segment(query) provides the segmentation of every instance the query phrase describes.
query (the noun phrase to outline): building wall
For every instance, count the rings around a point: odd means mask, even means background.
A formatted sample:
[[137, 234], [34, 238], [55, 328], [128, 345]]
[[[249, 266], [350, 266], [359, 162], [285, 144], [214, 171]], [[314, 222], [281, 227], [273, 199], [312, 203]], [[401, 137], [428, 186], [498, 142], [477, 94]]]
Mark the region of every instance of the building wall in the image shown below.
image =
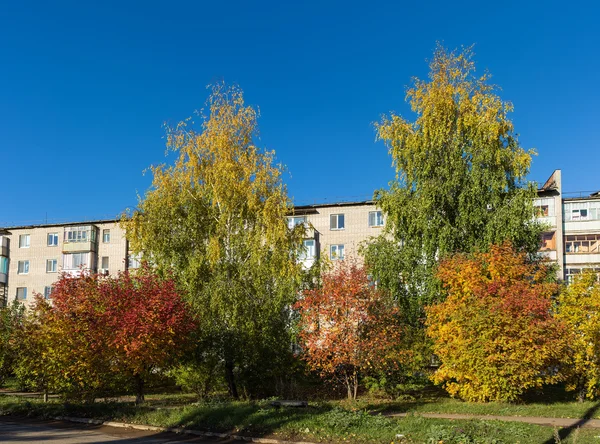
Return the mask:
[[[97, 251], [90, 251], [90, 255], [95, 256], [92, 264], [97, 264], [97, 269], [101, 264], [101, 256], [109, 257], [109, 271], [114, 274], [125, 269], [127, 246], [123, 231], [114, 220], [62, 225], [47, 225], [7, 228], [10, 240], [10, 250], [9, 275], [7, 291], [7, 299], [9, 303], [17, 297], [17, 288], [27, 288], [27, 294], [24, 302], [31, 304], [34, 298], [34, 293], [44, 294], [45, 287], [50, 287], [58, 280], [63, 269], [63, 252], [65, 248], [64, 237], [65, 227], [80, 225], [92, 225], [98, 228]], [[29, 261], [29, 270], [27, 274], [17, 273], [20, 261]], [[57, 260], [56, 271], [52, 272], [47, 272], [47, 261], [51, 259]], [[58, 245], [48, 245], [48, 235], [52, 233], [58, 234]], [[20, 247], [20, 235], [29, 235], [29, 247]], [[109, 229], [111, 234], [110, 243], [104, 243], [102, 237], [103, 229]]]
[[[336, 261], [337, 257], [331, 255], [331, 245], [344, 245], [344, 258], [353, 258], [360, 259], [359, 250], [361, 243], [382, 233], [383, 226], [369, 226], [369, 212], [379, 211], [373, 202], [357, 202], [355, 203], [343, 203], [327, 205], [319, 205], [296, 207], [295, 212], [297, 216], [305, 216], [307, 222], [310, 227], [308, 237], [315, 240], [318, 253], [318, 257], [328, 257]], [[331, 227], [331, 215], [344, 215], [344, 228], [337, 229]], [[309, 266], [313, 261], [309, 260], [304, 263]]]
[[[563, 259], [565, 272], [564, 279], [568, 281], [575, 275], [579, 273], [586, 268], [590, 268], [600, 272], [600, 197], [591, 197], [583, 198], [564, 199], [563, 203], [564, 221], [563, 219], [564, 235], [564, 254]], [[585, 208], [586, 212], [585, 218], [578, 214], [575, 218], [572, 210], [580, 210]]]
[[[102, 268], [102, 257], [108, 257], [109, 261], [108, 274], [114, 274], [126, 270], [127, 248], [127, 241], [125, 237], [125, 232], [119, 226], [118, 222], [109, 222], [98, 226], [100, 229], [99, 233], [98, 256], [98, 269]], [[109, 230], [110, 234], [109, 242], [104, 242], [104, 238], [103, 234], [104, 230]]]

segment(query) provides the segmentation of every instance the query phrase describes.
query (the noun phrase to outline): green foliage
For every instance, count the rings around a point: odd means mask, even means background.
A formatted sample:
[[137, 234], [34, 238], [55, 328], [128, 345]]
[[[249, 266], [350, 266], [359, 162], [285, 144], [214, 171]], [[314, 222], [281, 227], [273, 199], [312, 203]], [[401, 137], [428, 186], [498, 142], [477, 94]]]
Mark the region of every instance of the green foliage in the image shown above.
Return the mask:
[[208, 116], [203, 116], [200, 131], [195, 130], [190, 118], [167, 130], [167, 146], [179, 155], [174, 165], [153, 167], [153, 184], [131, 216], [122, 221], [135, 252], [143, 252], [146, 258], [162, 272], [172, 270], [185, 290], [187, 298], [199, 319], [200, 340], [223, 361], [225, 374], [231, 395], [238, 397], [242, 391], [251, 395], [265, 394], [274, 387], [273, 378], [284, 373], [290, 354], [289, 306], [293, 303], [300, 279], [300, 267], [297, 260], [302, 247], [303, 227], [288, 230], [285, 217], [292, 208], [281, 178], [281, 167], [274, 164], [274, 152], [260, 150], [254, 143], [257, 133], [257, 111], [245, 103], [240, 89], [219, 84], [213, 87], [208, 103]]
[[596, 399], [600, 393], [600, 284], [596, 273], [589, 271], [575, 277], [572, 283], [564, 289], [558, 300], [558, 317], [567, 325], [569, 332], [567, 363], [566, 369], [569, 377], [568, 390], [577, 390], [578, 396], [581, 401], [585, 398]]
[[226, 388], [225, 382], [220, 371], [221, 370], [217, 362], [193, 362], [195, 363], [182, 364], [169, 371], [169, 375], [175, 379], [176, 384], [180, 386], [186, 391], [195, 393], [201, 399], [206, 397], [213, 391]]
[[0, 309], [0, 388], [4, 385], [7, 378], [14, 373], [14, 367], [16, 364], [20, 347], [20, 340], [22, 337], [22, 332], [24, 316], [24, 306], [15, 300], [13, 303]]
[[470, 255], [458, 254], [441, 262], [438, 275], [448, 293], [446, 300], [427, 308], [427, 332], [434, 342], [433, 351], [443, 362], [431, 379], [445, 387], [450, 394], [469, 401], [514, 401], [527, 390], [559, 381], [562, 376], [555, 371], [564, 359], [566, 340], [566, 330], [564, 325], [552, 315], [552, 298], [558, 290], [557, 285], [551, 282], [551, 271], [542, 263], [529, 262], [525, 254], [515, 252], [507, 242], [500, 246], [492, 246], [490, 252]]
[[500, 99], [487, 74], [477, 78], [470, 48], [458, 54], [438, 47], [431, 63], [428, 81], [416, 79], [407, 92], [407, 98], [417, 118], [411, 122], [396, 114], [384, 117], [376, 126], [378, 138], [384, 141], [390, 152], [397, 174], [388, 191], [378, 191], [374, 197], [386, 216], [386, 234], [365, 249], [367, 263], [375, 277], [390, 291], [412, 325], [421, 323], [424, 305], [443, 298], [443, 293], [435, 274], [439, 259], [451, 253], [484, 250], [494, 243], [510, 240], [519, 249], [532, 253], [537, 251], [541, 228], [533, 221], [532, 199], [536, 189], [525, 181], [533, 153], [520, 147], [509, 115], [513, 105]]

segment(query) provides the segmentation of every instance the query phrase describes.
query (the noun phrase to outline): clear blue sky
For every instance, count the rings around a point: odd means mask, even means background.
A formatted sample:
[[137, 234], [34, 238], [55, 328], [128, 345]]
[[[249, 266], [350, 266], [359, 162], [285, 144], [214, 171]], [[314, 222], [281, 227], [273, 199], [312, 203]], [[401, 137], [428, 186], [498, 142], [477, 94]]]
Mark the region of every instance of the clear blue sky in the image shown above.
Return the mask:
[[600, 26], [600, 9], [591, 2], [396, 2], [277, 1], [169, 2], [6, 1], [0, 5], [0, 174], [3, 192], [0, 205], [0, 226], [96, 218], [111, 218], [137, 203], [136, 192], [143, 193], [150, 185], [150, 177], [141, 175], [145, 167], [165, 161], [162, 123], [182, 120], [204, 105], [208, 83], [222, 80], [242, 86], [248, 103], [261, 107], [261, 144], [276, 151], [278, 160], [288, 166], [287, 185], [296, 204], [370, 198], [374, 189], [385, 187], [394, 174], [385, 146], [375, 141], [372, 123], [391, 110], [410, 115], [403, 96], [412, 76], [425, 77], [436, 40], [451, 48], [474, 44], [478, 70], [489, 69], [505, 100], [514, 102], [513, 119], [523, 147], [538, 149], [529, 179], [543, 182], [557, 167], [563, 170], [563, 191], [600, 190]]

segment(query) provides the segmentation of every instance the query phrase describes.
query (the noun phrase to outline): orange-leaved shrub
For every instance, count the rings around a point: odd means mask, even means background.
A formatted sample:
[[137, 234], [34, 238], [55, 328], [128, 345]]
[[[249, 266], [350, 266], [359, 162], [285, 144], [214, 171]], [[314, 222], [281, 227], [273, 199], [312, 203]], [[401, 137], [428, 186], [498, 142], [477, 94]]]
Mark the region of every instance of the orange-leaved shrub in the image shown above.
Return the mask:
[[558, 286], [552, 279], [553, 270], [541, 262], [530, 261], [524, 253], [514, 251], [510, 243], [492, 246], [489, 252], [481, 252], [470, 255], [457, 254], [441, 262], [437, 275], [447, 292], [447, 297], [443, 302], [427, 307], [427, 332], [434, 342], [433, 349], [442, 364], [432, 376], [434, 382], [443, 385], [451, 395], [470, 401], [514, 401], [527, 390], [560, 380], [559, 365], [564, 357], [566, 341], [566, 329], [563, 323], [553, 316], [552, 297], [558, 292]]
[[370, 373], [396, 367], [402, 360], [402, 331], [397, 319], [399, 314], [397, 308], [388, 304], [382, 293], [369, 278], [366, 270], [352, 261], [346, 260], [338, 263], [336, 267], [322, 276], [322, 285], [316, 289], [306, 290], [295, 306], [299, 316], [299, 337], [303, 350], [303, 356], [310, 369], [317, 371], [324, 377], [332, 377], [345, 384], [349, 399], [356, 399], [360, 378]]

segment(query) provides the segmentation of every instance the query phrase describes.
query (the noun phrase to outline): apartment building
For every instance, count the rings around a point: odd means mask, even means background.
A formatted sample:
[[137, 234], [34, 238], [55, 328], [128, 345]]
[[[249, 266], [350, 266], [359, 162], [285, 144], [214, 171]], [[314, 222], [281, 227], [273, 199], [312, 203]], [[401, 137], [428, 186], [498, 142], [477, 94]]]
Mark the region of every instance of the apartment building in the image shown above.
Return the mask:
[[548, 229], [543, 235], [541, 250], [543, 254], [558, 265], [558, 277], [570, 283], [574, 276], [580, 273], [585, 269], [591, 269], [600, 273], [600, 193], [596, 192], [584, 197], [564, 197], [562, 191], [561, 170], [556, 170], [538, 191], [538, 197], [534, 203], [538, 219], [546, 225]]
[[9, 254], [9, 250], [10, 240], [8, 236], [8, 232], [4, 230], [0, 230], [0, 307], [4, 306], [7, 302], [8, 298], [8, 276]]
[[[27, 303], [31, 303], [36, 292], [47, 298], [51, 298], [52, 286], [58, 279], [61, 272], [75, 275], [86, 269], [105, 274], [115, 274], [129, 267], [128, 246], [124, 231], [120, 227], [117, 220], [102, 220], [98, 221], [63, 224], [51, 224], [9, 227], [1, 231], [0, 241], [2, 246], [0, 252], [0, 290], [4, 295], [0, 302], [4, 304], [15, 299]], [[130, 265], [137, 266], [137, 262]], [[1, 287], [4, 279], [4, 288]], [[3, 267], [6, 273], [2, 273]]]
[[290, 228], [298, 224], [304, 224], [307, 228], [307, 236], [304, 241], [306, 252], [302, 259], [305, 266], [309, 267], [317, 258], [325, 256], [333, 260], [339, 260], [348, 257], [359, 257], [358, 251], [361, 243], [370, 238], [381, 234], [384, 223], [383, 214], [371, 200], [361, 202], [348, 202], [328, 204], [321, 204], [298, 206], [294, 207], [294, 214], [288, 217], [288, 224]]
[[[8, 227], [0, 230], [0, 307], [15, 299], [30, 303], [35, 292], [51, 298], [52, 287], [61, 272], [76, 274], [83, 268], [106, 274], [112, 274], [140, 266], [136, 256], [129, 255], [126, 237], [117, 220], [98, 220], [100, 221]], [[562, 192], [561, 171], [557, 169], [539, 189], [534, 204], [537, 216], [547, 227], [542, 237], [540, 252], [558, 265], [558, 277], [568, 282], [588, 267], [600, 273], [600, 192], [584, 197], [565, 198]], [[358, 256], [361, 243], [382, 233], [385, 217], [374, 201], [362, 201], [296, 206], [288, 218], [289, 228], [302, 223], [307, 227], [307, 237], [303, 240], [306, 252], [301, 259], [307, 268], [319, 257], [327, 257], [333, 261]]]

